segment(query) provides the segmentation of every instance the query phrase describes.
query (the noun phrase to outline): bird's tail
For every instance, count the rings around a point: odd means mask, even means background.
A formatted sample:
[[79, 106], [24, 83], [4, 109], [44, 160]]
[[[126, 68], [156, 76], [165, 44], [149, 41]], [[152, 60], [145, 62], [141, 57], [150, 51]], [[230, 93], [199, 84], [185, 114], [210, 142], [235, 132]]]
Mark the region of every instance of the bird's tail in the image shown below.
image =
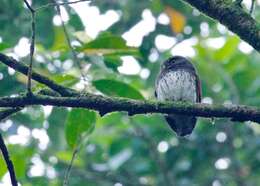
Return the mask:
[[176, 115], [172, 115], [174, 114], [165, 116], [165, 118], [171, 128], [175, 131], [178, 136], [185, 136], [191, 134], [196, 124], [196, 117], [192, 116]]

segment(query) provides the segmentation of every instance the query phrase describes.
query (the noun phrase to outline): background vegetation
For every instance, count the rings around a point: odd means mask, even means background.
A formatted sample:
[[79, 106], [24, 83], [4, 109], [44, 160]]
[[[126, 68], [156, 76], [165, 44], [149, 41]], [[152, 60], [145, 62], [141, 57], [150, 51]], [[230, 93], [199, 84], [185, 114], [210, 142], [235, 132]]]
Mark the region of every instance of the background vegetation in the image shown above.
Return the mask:
[[[62, 16], [72, 44], [78, 57], [73, 56], [57, 12], [53, 5], [39, 9], [36, 14], [36, 52], [34, 56], [34, 70], [35, 70], [68, 87], [99, 94], [137, 99], [155, 99], [153, 95], [155, 79], [162, 61], [173, 55], [183, 55], [191, 58], [199, 73], [202, 83], [203, 103], [231, 103], [258, 106], [260, 102], [260, 57], [258, 53], [219, 23], [208, 18], [181, 1], [165, 0], [129, 0], [111, 1], [97, 0], [90, 3], [84, 2], [61, 7]], [[178, 185], [182, 186], [201, 185], [225, 186], [260, 185], [260, 126], [253, 122], [237, 123], [222, 119], [214, 120], [199, 119], [197, 126], [192, 135], [186, 138], [177, 138], [159, 114], [147, 115], [139, 115], [131, 117], [124, 113], [113, 113], [100, 117], [98, 113], [88, 110], [36, 106], [25, 108], [19, 113], [1, 122], [0, 129], [6, 140], [19, 182], [24, 186], [37, 185], [61, 185], [74, 150], [79, 148], [71, 173], [69, 181], [70, 185], [105, 185]], [[31, 20], [29, 12], [21, 1], [1, 0], [0, 15], [0, 51], [28, 64], [29, 60], [29, 47]], [[0, 65], [0, 96], [15, 95], [26, 90], [26, 77], [3, 65]], [[6, 185], [9, 181], [6, 165], [0, 156], [0, 185]], [[258, 0], [253, 15], [256, 20], [260, 20], [260, 3]], [[47, 0], [33, 1], [33, 7], [41, 7], [49, 3]], [[45, 86], [35, 83], [32, 90], [37, 91]], [[247, 0], [243, 5], [246, 12], [248, 7]]]

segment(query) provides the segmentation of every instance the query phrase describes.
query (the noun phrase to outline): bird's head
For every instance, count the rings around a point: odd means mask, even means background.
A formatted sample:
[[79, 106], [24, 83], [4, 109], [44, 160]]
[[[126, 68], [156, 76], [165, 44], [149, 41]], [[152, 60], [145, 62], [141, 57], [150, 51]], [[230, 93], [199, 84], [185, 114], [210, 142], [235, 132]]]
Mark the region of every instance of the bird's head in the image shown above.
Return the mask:
[[172, 57], [171, 57], [165, 61], [161, 64], [161, 70], [162, 70], [165, 71], [163, 70], [179, 69], [181, 68], [193, 70], [194, 68], [191, 62], [187, 59], [181, 56], [174, 56]]

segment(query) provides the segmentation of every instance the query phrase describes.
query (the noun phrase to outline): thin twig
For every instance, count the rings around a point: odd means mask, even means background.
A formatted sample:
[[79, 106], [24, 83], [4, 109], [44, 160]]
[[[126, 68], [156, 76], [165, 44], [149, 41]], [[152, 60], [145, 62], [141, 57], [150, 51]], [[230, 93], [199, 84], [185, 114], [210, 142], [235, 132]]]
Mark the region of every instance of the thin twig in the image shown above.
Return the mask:
[[78, 152], [79, 152], [80, 146], [76, 146], [76, 147], [73, 152], [71, 160], [67, 169], [65, 173], [64, 179], [63, 186], [67, 186], [68, 184], [71, 171], [73, 164], [74, 161]]
[[12, 185], [13, 186], [18, 186], [16, 177], [13, 164], [9, 157], [9, 154], [7, 148], [5, 144], [2, 136], [0, 132], [0, 148], [2, 152], [2, 154], [6, 163], [10, 176], [11, 181]]
[[28, 95], [31, 95], [32, 94], [31, 87], [32, 72], [33, 58], [35, 47], [35, 31], [36, 33], [35, 28], [35, 11], [32, 7], [27, 1], [28, 0], [24, 0], [24, 2], [29, 10], [30, 10], [31, 14], [31, 36], [30, 53], [30, 60], [28, 74], [28, 78], [27, 87]]
[[47, 8], [59, 5], [59, 6], [64, 5], [74, 4], [82, 2], [90, 2], [90, 0], [79, 0], [71, 2], [66, 2], [58, 3], [60, 2], [53, 3], [49, 3], [40, 7], [36, 8], [35, 7], [35, 11], [39, 11]]
[[75, 62], [78, 67], [80, 71], [81, 77], [84, 82], [84, 88], [86, 88], [85, 86], [86, 78], [82, 70], [79, 58], [78, 59], [77, 54], [71, 43], [71, 40], [65, 24], [65, 23], [62, 18], [60, 7], [59, 3], [58, 5], [56, 1], [57, 0], [51, 0], [55, 3], [54, 4], [56, 3], [56, 5], [57, 11], [59, 15], [61, 20], [62, 26], [67, 42], [68, 45], [72, 54], [74, 62]]
[[88, 142], [84, 139], [87, 139], [86, 136], [82, 135], [84, 136], [80, 136], [77, 141], [77, 145], [75, 147], [73, 151], [72, 157], [69, 165], [65, 173], [64, 179], [63, 186], [68, 186], [70, 174], [71, 174], [71, 170], [75, 159], [82, 146], [86, 143], [84, 142]]

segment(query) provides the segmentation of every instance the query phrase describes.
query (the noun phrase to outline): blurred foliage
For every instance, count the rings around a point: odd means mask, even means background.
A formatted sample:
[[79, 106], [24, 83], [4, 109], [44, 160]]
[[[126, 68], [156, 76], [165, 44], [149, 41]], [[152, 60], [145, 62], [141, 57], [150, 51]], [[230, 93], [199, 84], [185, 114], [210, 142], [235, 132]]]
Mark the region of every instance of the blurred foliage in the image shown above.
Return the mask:
[[[76, 157], [69, 181], [70, 185], [106, 186], [135, 185], [157, 185], [200, 186], [205, 185], [224, 186], [257, 186], [260, 182], [260, 126], [254, 123], [237, 123], [222, 119], [199, 119], [197, 126], [192, 135], [186, 138], [177, 138], [159, 114], [130, 116], [123, 113], [111, 113], [101, 117], [93, 111], [78, 109], [58, 108], [36, 106], [28, 108], [0, 123], [0, 128], [7, 142], [19, 181], [23, 186], [42, 185], [54, 186], [63, 184], [64, 175], [73, 153], [71, 147], [75, 147], [87, 139]], [[163, 0], [96, 0], [88, 4], [102, 15], [112, 11], [120, 16], [119, 20], [95, 37], [91, 37], [83, 31], [88, 27], [88, 21], [83, 21], [71, 6], [64, 6], [69, 18], [66, 25], [79, 57], [83, 72], [86, 76], [86, 83], [81, 79], [78, 66], [74, 61], [61, 25], [53, 25], [53, 21], [57, 16], [54, 6], [36, 12], [36, 52], [34, 60], [34, 69], [63, 85], [80, 90], [85, 86], [86, 90], [94, 93], [138, 99], [153, 99], [154, 82], [162, 61], [175, 54], [189, 55], [197, 68], [202, 82], [204, 102], [241, 104], [259, 106], [260, 102], [260, 56], [237, 37], [226, 30], [223, 26], [200, 13], [181, 1]], [[0, 13], [0, 51], [18, 58], [20, 62], [28, 63], [29, 55], [21, 56], [17, 54], [17, 47], [21, 39], [30, 38], [30, 14], [20, 1], [1, 0]], [[26, 77], [0, 64], [0, 96], [14, 95], [26, 90]], [[123, 35], [144, 20], [146, 15], [151, 13], [156, 27], [146, 34], [145, 24], [140, 33], [136, 33], [135, 38], [140, 38], [138, 34], [143, 35], [140, 46], [128, 46]], [[132, 56], [138, 64], [139, 72], [130, 74], [121, 72], [120, 67], [127, 65], [122, 56]], [[8, 179], [4, 160], [0, 156], [0, 180]], [[34, 8], [50, 3], [47, 0], [33, 1]], [[253, 13], [256, 20], [260, 20], [260, 8], [258, 3]], [[168, 47], [161, 49], [172, 39], [177, 42]], [[34, 83], [34, 90], [39, 90], [45, 86]], [[161, 36], [166, 37], [167, 41], [157, 43]], [[128, 72], [133, 67], [129, 63]]]

